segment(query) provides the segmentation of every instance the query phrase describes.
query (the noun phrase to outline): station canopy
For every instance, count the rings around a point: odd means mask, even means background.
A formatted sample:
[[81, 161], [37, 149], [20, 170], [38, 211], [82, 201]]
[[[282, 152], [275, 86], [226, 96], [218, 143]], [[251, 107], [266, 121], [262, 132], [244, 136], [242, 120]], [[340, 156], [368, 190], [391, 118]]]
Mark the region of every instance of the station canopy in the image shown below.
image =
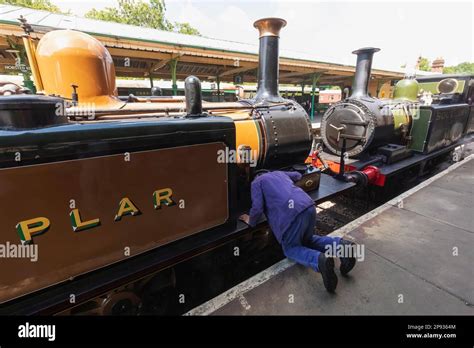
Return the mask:
[[[34, 30], [32, 37], [38, 39], [50, 30], [69, 29], [85, 32], [93, 36], [105, 45], [113, 57], [117, 76], [171, 80], [173, 76], [180, 81], [190, 75], [194, 75], [205, 81], [215, 81], [243, 83], [256, 83], [258, 60], [257, 34], [254, 44], [243, 43], [182, 34], [154, 29], [96, 20], [7, 5], [0, 5], [0, 73], [6, 73], [5, 66], [15, 64], [16, 53], [11, 44], [22, 45], [21, 37], [24, 33], [18, 20], [20, 16], [24, 17]], [[354, 66], [317, 61], [317, 57], [304, 53], [280, 50], [280, 84], [311, 84], [316, 75], [319, 84], [350, 85], [355, 71]], [[373, 81], [378, 83], [403, 78], [402, 72], [373, 69], [372, 74]]]

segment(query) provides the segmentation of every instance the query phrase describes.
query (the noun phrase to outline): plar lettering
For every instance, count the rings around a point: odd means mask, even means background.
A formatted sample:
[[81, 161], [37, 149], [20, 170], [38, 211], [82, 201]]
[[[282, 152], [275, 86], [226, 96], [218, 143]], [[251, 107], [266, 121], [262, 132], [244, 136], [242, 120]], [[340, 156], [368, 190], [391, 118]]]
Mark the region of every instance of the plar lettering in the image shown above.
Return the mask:
[[171, 199], [173, 192], [171, 188], [166, 188], [164, 189], [158, 190], [153, 193], [153, 200], [154, 208], [156, 209], [160, 209], [162, 204], [169, 206], [175, 205], [175, 202]]
[[98, 218], [86, 221], [82, 221], [79, 209], [74, 209], [70, 212], [70, 216], [72, 227], [74, 232], [77, 232], [92, 228], [100, 225], [100, 219]]
[[45, 217], [39, 217], [19, 222], [16, 226], [17, 233], [18, 233], [22, 242], [27, 244], [32, 243], [32, 237], [46, 232], [50, 226], [50, 220]]
[[123, 216], [128, 215], [135, 216], [140, 214], [140, 210], [135, 206], [129, 198], [125, 197], [120, 201], [119, 205], [119, 209], [115, 217], [115, 221], [120, 221], [122, 217]]
[[[51, 225], [50, 219], [44, 217], [38, 217], [18, 222], [15, 227], [22, 243], [27, 244], [32, 243], [34, 237], [47, 232]], [[69, 209], [73, 208], [69, 214], [70, 223], [73, 231], [78, 232], [90, 229], [101, 225], [101, 219], [97, 217], [90, 219], [86, 219], [81, 213], [74, 199], [69, 200]], [[120, 222], [124, 216], [136, 216], [142, 214], [137, 205], [129, 197], [123, 197], [118, 204], [118, 209], [114, 218], [114, 222]], [[173, 190], [170, 188], [156, 190], [153, 194], [152, 202], [154, 209], [159, 210], [164, 206], [169, 207], [176, 205], [173, 199]], [[184, 199], [179, 199], [180, 208], [184, 208]]]

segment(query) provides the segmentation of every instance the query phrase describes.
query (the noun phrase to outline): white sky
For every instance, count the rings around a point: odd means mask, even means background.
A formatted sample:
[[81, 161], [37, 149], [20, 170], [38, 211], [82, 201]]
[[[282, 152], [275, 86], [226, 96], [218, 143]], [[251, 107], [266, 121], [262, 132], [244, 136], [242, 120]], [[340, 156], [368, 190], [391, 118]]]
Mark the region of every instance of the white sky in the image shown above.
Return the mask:
[[[448, 1], [392, 1], [388, 0], [366, 1], [272, 0], [166, 0], [167, 18], [172, 21], [188, 22], [205, 36], [216, 38], [257, 44], [257, 33], [252, 24], [257, 19], [264, 17], [280, 17], [286, 19], [289, 25], [281, 31], [281, 47], [289, 50], [305, 52], [314, 56], [316, 60], [355, 65], [355, 57], [350, 53], [359, 47], [374, 46], [383, 49], [374, 57], [374, 67], [390, 69], [395, 69], [406, 63], [412, 67], [420, 54], [431, 61], [437, 57], [443, 56], [448, 67], [466, 61], [474, 62], [473, 26], [474, 12], [474, 0]], [[116, 0], [51, 0], [64, 9], [70, 9], [75, 15], [82, 15], [90, 9], [116, 5]]]

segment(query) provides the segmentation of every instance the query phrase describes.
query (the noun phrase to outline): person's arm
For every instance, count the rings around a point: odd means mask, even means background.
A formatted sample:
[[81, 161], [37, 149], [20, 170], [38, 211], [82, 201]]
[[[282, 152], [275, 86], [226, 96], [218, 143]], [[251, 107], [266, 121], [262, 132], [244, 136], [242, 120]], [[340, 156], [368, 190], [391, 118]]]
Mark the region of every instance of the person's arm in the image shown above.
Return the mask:
[[285, 171], [282, 173], [284, 173], [294, 182], [295, 182], [301, 179], [303, 175], [296, 171]]
[[264, 211], [264, 201], [263, 194], [260, 182], [254, 182], [251, 186], [251, 193], [252, 207], [249, 213], [248, 223], [251, 227], [255, 227], [257, 223]]

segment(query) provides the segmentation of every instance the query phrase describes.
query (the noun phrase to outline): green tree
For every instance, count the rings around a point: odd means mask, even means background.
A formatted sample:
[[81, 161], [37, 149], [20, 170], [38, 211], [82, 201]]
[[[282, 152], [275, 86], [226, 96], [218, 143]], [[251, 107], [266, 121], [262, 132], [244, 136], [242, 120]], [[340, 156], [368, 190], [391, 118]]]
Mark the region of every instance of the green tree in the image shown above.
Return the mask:
[[431, 66], [430, 62], [427, 58], [423, 57], [420, 56], [418, 62], [418, 69], [424, 71], [431, 71]]
[[184, 34], [192, 35], [196, 35], [200, 36], [200, 32], [196, 29], [192, 27], [189, 23], [181, 23], [175, 22], [174, 25], [174, 31]]
[[50, 0], [0, 0], [0, 4], [7, 4], [17, 6], [25, 7], [39, 10], [43, 10], [55, 13], [63, 13], [58, 6], [54, 5]]
[[443, 73], [448, 74], [452, 74], [467, 73], [474, 74], [474, 63], [472, 62], [464, 62], [455, 66], [445, 67], [444, 66]]
[[166, 9], [164, 0], [150, 0], [148, 3], [141, 0], [118, 0], [118, 7], [107, 7], [101, 10], [93, 9], [84, 15], [88, 18], [127, 24], [169, 31], [175, 31], [187, 34], [196, 35], [200, 35], [199, 31], [191, 26], [187, 23], [172, 23], [165, 18], [165, 13]]

